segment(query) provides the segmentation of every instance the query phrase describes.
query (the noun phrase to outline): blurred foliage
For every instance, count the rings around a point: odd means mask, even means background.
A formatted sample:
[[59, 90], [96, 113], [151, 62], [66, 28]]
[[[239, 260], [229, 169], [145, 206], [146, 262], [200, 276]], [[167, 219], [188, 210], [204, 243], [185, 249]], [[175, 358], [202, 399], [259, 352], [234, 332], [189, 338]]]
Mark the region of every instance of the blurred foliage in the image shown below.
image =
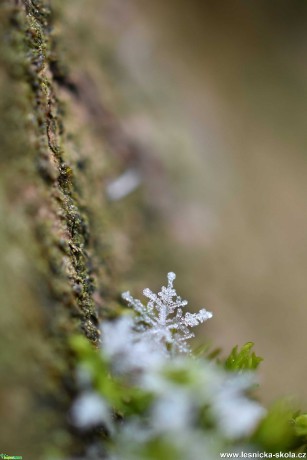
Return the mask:
[[293, 405], [285, 401], [281, 401], [274, 404], [269, 410], [264, 420], [260, 424], [257, 431], [254, 436], [254, 440], [262, 446], [266, 451], [271, 452], [283, 451], [285, 452], [289, 451], [295, 447], [297, 447], [297, 433], [295, 430], [293, 420], [294, 410]]
[[109, 402], [117, 414], [121, 416], [128, 416], [133, 414], [137, 414], [144, 411], [148, 406], [151, 400], [151, 396], [140, 388], [125, 385], [122, 380], [116, 377], [110, 373], [110, 364], [107, 360], [103, 358], [103, 354], [99, 354], [88, 340], [84, 336], [76, 335], [71, 337], [70, 342], [72, 349], [76, 355], [78, 362], [82, 364], [82, 369], [89, 374], [92, 383], [94, 388], [100, 394]]
[[[154, 397], [136, 386], [127, 385], [122, 378], [113, 376], [111, 371], [112, 363], [105, 359], [103, 353], [97, 351], [84, 337], [74, 336], [70, 343], [76, 358], [76, 365], [89, 373], [93, 386], [106, 400], [120, 417], [126, 419], [133, 418], [137, 415], [144, 418], [144, 425], [149, 415], [148, 411]], [[252, 445], [255, 450], [269, 453], [284, 452], [305, 452], [305, 445], [307, 437], [307, 415], [295, 412], [294, 404], [287, 401], [279, 401], [269, 408], [266, 415], [260, 422], [257, 428], [252, 435], [240, 440], [239, 447], [249, 453]], [[178, 446], [166, 434], [149, 440], [143, 444], [131, 442], [128, 453], [138, 459], [151, 460], [158, 460], [165, 456], [172, 459], [186, 458], [182, 451], [178, 451]], [[218, 366], [223, 367], [230, 371], [237, 373], [256, 370], [262, 359], [254, 354], [251, 350], [254, 344], [250, 342], [239, 349], [236, 345], [225, 362], [217, 360]], [[198, 375], [193, 366], [189, 367], [183, 360], [181, 366], [165, 368], [164, 377], [171, 383], [187, 390], [197, 384]], [[210, 433], [212, 437], [217, 435], [217, 428], [207, 405], [199, 408], [199, 423], [204, 433]], [[224, 440], [219, 434], [219, 440], [217, 444], [219, 450], [236, 451], [237, 442], [226, 438]], [[140, 429], [136, 425], [135, 430]]]

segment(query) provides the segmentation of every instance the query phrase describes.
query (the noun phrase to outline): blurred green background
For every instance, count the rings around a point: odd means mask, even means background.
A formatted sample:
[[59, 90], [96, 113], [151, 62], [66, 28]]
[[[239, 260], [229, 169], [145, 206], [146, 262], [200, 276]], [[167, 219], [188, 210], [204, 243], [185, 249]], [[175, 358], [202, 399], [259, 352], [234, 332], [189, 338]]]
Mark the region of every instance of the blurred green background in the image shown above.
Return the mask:
[[[131, 245], [132, 260], [122, 265], [123, 276], [128, 274], [129, 287], [136, 297], [142, 287], [159, 288], [169, 270], [177, 272], [177, 289], [195, 308], [204, 306], [214, 312], [214, 319], [204, 325], [200, 335], [229, 351], [236, 344], [255, 341], [257, 353], [264, 357], [261, 374], [263, 400], [271, 401], [282, 395], [293, 394], [307, 402], [305, 353], [307, 342], [307, 216], [306, 210], [307, 184], [307, 3], [303, 1], [266, 1], [100, 0], [69, 0], [62, 5], [67, 23], [63, 31], [67, 39], [67, 52], [77, 60], [83, 54], [84, 71], [91, 73], [99, 84], [102, 97], [112, 107], [127, 134], [155, 159], [158, 168], [143, 167], [143, 190], [152, 209], [140, 223], [142, 237], [138, 242], [126, 242], [123, 235], [114, 235], [115, 244]], [[128, 196], [115, 206], [125, 206]]]

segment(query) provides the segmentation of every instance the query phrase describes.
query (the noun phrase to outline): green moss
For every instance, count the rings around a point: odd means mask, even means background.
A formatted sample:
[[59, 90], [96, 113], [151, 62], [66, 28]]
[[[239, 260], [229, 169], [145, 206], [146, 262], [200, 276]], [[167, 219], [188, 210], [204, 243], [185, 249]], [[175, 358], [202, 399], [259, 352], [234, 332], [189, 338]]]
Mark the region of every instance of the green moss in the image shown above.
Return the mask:
[[[73, 309], [80, 311], [81, 327], [93, 341], [98, 341], [99, 333], [97, 327], [88, 318], [97, 316], [95, 312], [95, 305], [91, 296], [94, 290], [94, 284], [88, 266], [89, 255], [86, 251], [89, 239], [89, 228], [86, 216], [80, 209], [78, 194], [73, 179], [73, 167], [67, 164], [63, 135], [63, 114], [56, 95], [56, 88], [49, 68], [50, 64], [50, 50], [53, 46], [53, 60], [55, 52], [51, 26], [48, 21], [50, 14], [49, 7], [43, 2], [30, 2], [26, 4], [27, 14], [24, 19], [25, 41], [24, 46], [26, 51], [24, 63], [24, 68], [31, 90], [31, 98], [33, 118], [33, 127], [36, 134], [36, 151], [38, 171], [45, 183], [45, 188], [49, 191], [50, 225], [46, 222], [40, 222], [37, 229], [43, 249], [49, 260], [49, 267], [53, 275], [52, 279], [53, 289], [57, 297], [69, 298], [68, 291], [71, 290], [71, 298], [78, 307]], [[61, 247], [54, 243], [56, 233], [53, 228], [53, 218], [58, 220], [58, 229], [64, 233], [66, 237], [56, 238], [61, 240]], [[63, 246], [65, 246], [65, 255], [70, 259], [65, 265], [71, 267], [70, 271], [63, 269]]]

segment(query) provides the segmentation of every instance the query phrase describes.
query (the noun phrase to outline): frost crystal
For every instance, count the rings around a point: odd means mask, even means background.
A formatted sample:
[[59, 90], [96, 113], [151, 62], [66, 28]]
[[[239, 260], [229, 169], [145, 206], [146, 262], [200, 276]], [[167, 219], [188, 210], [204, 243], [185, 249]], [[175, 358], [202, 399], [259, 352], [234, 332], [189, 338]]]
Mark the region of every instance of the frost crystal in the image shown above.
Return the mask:
[[143, 293], [149, 300], [146, 306], [139, 300], [133, 298], [129, 292], [124, 292], [122, 296], [135, 311], [137, 315], [135, 319], [135, 329], [139, 332], [146, 332], [146, 335], [151, 334], [157, 343], [164, 346], [168, 352], [172, 352], [189, 353], [190, 351], [187, 340], [194, 337], [194, 333], [190, 331], [189, 327], [194, 327], [212, 317], [212, 313], [202, 309], [197, 313], [188, 313], [183, 314], [182, 308], [187, 306], [188, 302], [177, 295], [176, 291], [173, 287], [173, 282], [176, 277], [175, 273], [171, 272], [167, 274], [168, 282], [168, 287], [163, 286], [161, 290], [158, 294], [153, 293], [150, 289], [144, 289]]
[[102, 336], [102, 349], [105, 354], [110, 360], [112, 364], [112, 368], [115, 374], [124, 374], [145, 372], [149, 368], [154, 369], [163, 361], [164, 357], [151, 338], [137, 333], [133, 329], [134, 322], [132, 317], [124, 316], [112, 322], [106, 322], [101, 326]]

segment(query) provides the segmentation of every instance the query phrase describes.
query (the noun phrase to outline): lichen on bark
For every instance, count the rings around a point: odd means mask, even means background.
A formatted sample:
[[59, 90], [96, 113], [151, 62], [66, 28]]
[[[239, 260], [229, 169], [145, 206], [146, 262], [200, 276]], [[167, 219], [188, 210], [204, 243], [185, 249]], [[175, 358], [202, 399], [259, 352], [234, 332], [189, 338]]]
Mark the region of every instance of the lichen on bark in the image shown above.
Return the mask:
[[[0, 390], [0, 396], [5, 401], [0, 410], [1, 419], [6, 421], [1, 440], [1, 451], [26, 458], [45, 458], [57, 452], [71, 454], [81, 449], [83, 440], [73, 434], [68, 425], [67, 413], [74, 391], [74, 380], [68, 340], [71, 334], [82, 331], [95, 345], [99, 340], [98, 319], [109, 313], [112, 305], [116, 305], [116, 286], [112, 255], [108, 246], [108, 237], [113, 225], [103, 193], [106, 170], [112, 162], [108, 157], [109, 147], [96, 138], [90, 127], [83, 132], [84, 117], [73, 93], [75, 88], [62, 64], [53, 27], [53, 14], [48, 1], [32, 0], [17, 1], [5, 0], [0, 7], [1, 48], [0, 93], [1, 130], [0, 135], [0, 208], [1, 212], [0, 229], [0, 306], [2, 319], [0, 338], [2, 352], [0, 364], [3, 369]], [[117, 157], [115, 168], [120, 164]]]

